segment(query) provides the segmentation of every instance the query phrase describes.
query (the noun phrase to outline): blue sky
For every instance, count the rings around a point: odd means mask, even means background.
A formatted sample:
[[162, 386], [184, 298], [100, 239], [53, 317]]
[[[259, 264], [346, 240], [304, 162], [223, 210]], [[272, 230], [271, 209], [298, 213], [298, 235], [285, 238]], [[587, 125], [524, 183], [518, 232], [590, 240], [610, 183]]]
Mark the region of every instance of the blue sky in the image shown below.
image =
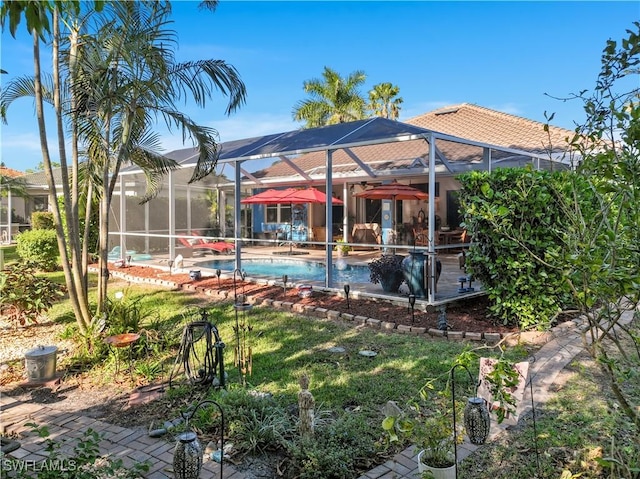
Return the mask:
[[[306, 98], [303, 81], [319, 77], [327, 65], [344, 76], [361, 69], [368, 77], [362, 93], [366, 93], [376, 83], [391, 82], [400, 87], [400, 96], [404, 99], [400, 121], [442, 106], [467, 102], [544, 122], [544, 112], [555, 112], [554, 125], [570, 128], [584, 119], [580, 101], [564, 102], [547, 96], [564, 97], [593, 87], [599, 70], [601, 53], [608, 39], [620, 40], [633, 22], [640, 20], [640, 2], [554, 2], [422, 2], [268, 1], [250, 2], [221, 0], [215, 13], [198, 10], [198, 2], [178, 1], [173, 3], [173, 18], [179, 41], [178, 60], [183, 61], [210, 58], [224, 60], [236, 67], [247, 87], [247, 103], [230, 117], [223, 115], [227, 100], [219, 96], [203, 110], [186, 103], [182, 110], [198, 122], [216, 128], [222, 141], [296, 129], [301, 125], [292, 120], [292, 109], [297, 102]], [[6, 166], [20, 170], [34, 168], [41, 160], [33, 103], [22, 99], [9, 110], [9, 124], [1, 126], [2, 160]], [[31, 42], [22, 24], [16, 39], [3, 31], [0, 64], [10, 74], [1, 76], [3, 82], [12, 77], [32, 73]], [[164, 132], [163, 146], [167, 152], [182, 147], [180, 134], [172, 135]], [[52, 136], [50, 146], [55, 157], [55, 140]]]

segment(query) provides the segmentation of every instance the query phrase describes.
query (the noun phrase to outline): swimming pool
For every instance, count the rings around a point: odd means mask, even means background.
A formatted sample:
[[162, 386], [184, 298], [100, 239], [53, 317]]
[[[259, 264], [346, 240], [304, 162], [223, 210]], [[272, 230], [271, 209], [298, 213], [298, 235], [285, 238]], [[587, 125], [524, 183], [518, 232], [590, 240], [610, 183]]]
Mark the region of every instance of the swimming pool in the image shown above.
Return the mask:
[[[242, 260], [242, 270], [249, 276], [263, 276], [280, 279], [285, 273], [288, 277], [288, 281], [296, 283], [306, 281], [325, 281], [325, 267], [323, 263], [309, 261], [288, 259], [274, 259], [266, 258], [264, 259], [248, 259]], [[332, 270], [332, 282], [337, 283], [370, 283], [370, 272], [367, 265], [348, 265], [344, 260], [340, 259], [334, 263]], [[235, 268], [235, 260], [227, 259], [211, 260], [198, 263], [201, 268], [219, 269], [224, 272], [232, 273]]]

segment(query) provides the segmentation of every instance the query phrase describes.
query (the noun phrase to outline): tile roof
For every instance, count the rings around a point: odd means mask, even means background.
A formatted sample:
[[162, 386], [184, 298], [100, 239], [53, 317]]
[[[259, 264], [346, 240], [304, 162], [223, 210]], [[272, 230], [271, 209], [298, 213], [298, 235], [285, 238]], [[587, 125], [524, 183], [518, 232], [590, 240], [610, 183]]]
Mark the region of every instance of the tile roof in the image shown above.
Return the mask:
[[416, 126], [483, 143], [540, 153], [545, 153], [552, 148], [556, 151], [562, 151], [566, 149], [568, 140], [573, 136], [573, 131], [553, 126], [549, 126], [549, 133], [545, 132], [543, 123], [535, 121], [483, 107], [467, 103], [444, 107], [412, 118], [404, 122]]
[[4, 166], [0, 166], [0, 176], [2, 176], [10, 178], [15, 178], [19, 177], [24, 176], [24, 173]]
[[[544, 155], [554, 152], [557, 156], [566, 150], [567, 139], [573, 137], [573, 131], [553, 126], [546, 133], [542, 123], [467, 103], [443, 108], [409, 119], [405, 123], [443, 134], [480, 143]], [[351, 153], [369, 166], [374, 175], [393, 174], [397, 175], [427, 172], [429, 147], [425, 140], [412, 140], [407, 142], [381, 144], [352, 148]], [[471, 169], [483, 162], [483, 147], [436, 138], [437, 157], [435, 171], [457, 173]], [[348, 153], [341, 149], [334, 152], [332, 157], [333, 177], [363, 177], [367, 175]], [[325, 151], [304, 154], [292, 160], [296, 165], [313, 179], [320, 180], [325, 176]], [[285, 161], [279, 161], [264, 169], [251, 174], [259, 180], [274, 180], [288, 177], [293, 181], [299, 181], [299, 176]], [[492, 149], [492, 161], [499, 161], [502, 166], [521, 166], [532, 161], [529, 157]]]

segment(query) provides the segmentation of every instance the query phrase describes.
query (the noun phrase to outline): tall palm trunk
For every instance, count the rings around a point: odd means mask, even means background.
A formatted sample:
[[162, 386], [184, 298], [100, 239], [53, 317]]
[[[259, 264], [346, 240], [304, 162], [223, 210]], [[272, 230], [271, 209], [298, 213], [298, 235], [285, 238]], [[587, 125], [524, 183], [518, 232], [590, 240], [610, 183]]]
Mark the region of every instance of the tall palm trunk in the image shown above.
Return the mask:
[[[33, 31], [34, 78], [36, 114], [44, 166], [47, 173], [47, 181], [49, 189], [49, 200], [54, 216], [55, 226], [62, 265], [65, 276], [70, 301], [82, 335], [86, 333], [91, 319], [88, 305], [81, 300], [81, 294], [78, 290], [77, 274], [79, 273], [70, 260], [60, 208], [57, 200], [56, 187], [53, 177], [53, 170], [48, 146], [44, 112], [41, 76], [40, 53], [39, 45], [40, 41], [38, 33]], [[59, 147], [61, 154], [61, 164], [64, 172], [66, 166], [66, 159], [64, 155], [64, 141], [59, 92], [60, 88], [58, 59], [59, 32], [56, 12], [53, 16], [53, 61], [56, 117], [59, 137]], [[69, 221], [73, 222], [70, 213], [71, 208], [66, 205], [70, 197], [70, 193], [67, 178], [67, 182], [63, 181], [65, 206]], [[72, 253], [72, 258], [79, 259], [79, 255]], [[70, 238], [72, 235], [71, 230], [69, 230]], [[77, 246], [77, 233], [75, 240]]]

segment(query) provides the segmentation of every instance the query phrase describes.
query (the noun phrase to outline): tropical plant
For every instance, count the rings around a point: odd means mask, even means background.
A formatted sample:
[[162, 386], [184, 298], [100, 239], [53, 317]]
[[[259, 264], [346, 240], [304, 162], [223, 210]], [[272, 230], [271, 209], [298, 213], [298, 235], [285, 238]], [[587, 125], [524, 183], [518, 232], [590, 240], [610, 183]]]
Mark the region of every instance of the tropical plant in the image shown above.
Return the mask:
[[392, 85], [389, 81], [375, 85], [369, 93], [369, 103], [368, 108], [372, 111], [373, 115], [389, 119], [396, 120], [398, 119], [401, 107], [400, 106], [403, 102], [402, 98], [398, 96], [400, 90], [398, 86]]
[[64, 296], [64, 288], [44, 277], [36, 275], [36, 269], [29, 263], [15, 263], [7, 267], [4, 271], [0, 272], [0, 315], [7, 318], [16, 325], [24, 325], [28, 322], [37, 323], [40, 316], [50, 309], [53, 304]]
[[[587, 181], [574, 181], [574, 196], [563, 204], [571, 223], [565, 232], [565, 274], [574, 300], [589, 323], [586, 341], [587, 349], [609, 381], [618, 405], [635, 426], [636, 431], [640, 431], [640, 408], [631, 391], [637, 382], [637, 372], [640, 367], [640, 336], [637, 323], [640, 304], [640, 289], [636, 287], [640, 282], [640, 250], [637, 246], [640, 242], [640, 192], [638, 185], [640, 174], [640, 88], [636, 82], [627, 80], [637, 77], [640, 60], [640, 22], [636, 21], [620, 43], [609, 39], [602, 53], [602, 66], [593, 93], [583, 92], [575, 96], [583, 101], [587, 121], [577, 129], [571, 145], [581, 152], [582, 162], [576, 171]], [[590, 201], [575, 201], [587, 195]]]
[[390, 255], [383, 255], [371, 261], [368, 265], [370, 272], [370, 281], [375, 284], [381, 283], [384, 285], [389, 284], [388, 292], [396, 292], [404, 280], [402, 269], [402, 262], [405, 256], [392, 254]]
[[346, 244], [343, 239], [337, 239], [336, 242], [335, 250], [343, 254], [348, 254], [351, 250], [352, 249], [350, 245]]
[[[169, 127], [181, 128], [184, 138], [189, 137], [197, 144], [200, 156], [191, 180], [196, 181], [213, 171], [218, 155], [215, 130], [197, 125], [175, 108], [175, 102], [190, 94], [198, 106], [203, 106], [216, 89], [229, 96], [227, 113], [234, 111], [245, 101], [245, 88], [234, 68], [219, 60], [175, 63], [172, 48], [176, 42], [174, 33], [166, 28], [170, 11], [170, 3], [146, 2], [110, 2], [104, 13], [90, 12], [96, 20], [90, 33], [88, 19], [79, 20], [80, 6], [78, 2], [4, 2], [0, 14], [4, 25], [7, 18], [13, 36], [23, 13], [27, 20], [27, 27], [34, 37], [34, 79], [14, 79], [3, 91], [1, 104], [3, 114], [14, 100], [24, 96], [34, 96], [45, 169], [61, 257], [70, 296], [81, 332], [85, 334], [93, 316], [89, 309], [87, 280], [88, 236], [92, 201], [87, 201], [83, 212], [78, 206], [80, 197], [100, 197], [100, 265], [98, 311], [104, 311], [106, 297], [108, 228], [109, 208], [121, 165], [126, 161], [141, 167], [148, 180], [147, 198], [153, 196], [160, 177], [176, 164], [158, 154], [159, 140], [150, 130], [157, 116], [163, 118]], [[64, 119], [69, 120], [71, 135], [71, 165], [63, 147], [60, 151], [64, 219], [56, 199], [59, 188], [54, 181], [47, 140], [44, 107], [45, 101], [53, 104], [60, 145], [65, 136]], [[53, 51], [53, 74], [49, 82], [41, 73], [39, 45], [50, 31]], [[86, 147], [85, 170], [80, 169], [80, 143]], [[70, 31], [61, 34], [60, 18]], [[61, 50], [62, 36], [69, 37], [69, 43]], [[80, 234], [81, 218], [85, 218], [85, 234]], [[216, 2], [204, 2], [207, 8]], [[97, 8], [104, 2], [95, 2]]]
[[306, 122], [305, 127], [311, 128], [359, 120], [366, 117], [365, 110], [366, 101], [357, 88], [363, 84], [366, 78], [365, 73], [359, 70], [351, 73], [346, 79], [341, 77], [337, 72], [325, 66], [321, 79], [306, 80], [303, 85], [304, 91], [310, 95], [309, 99], [298, 102], [294, 108], [293, 113], [294, 120]]

